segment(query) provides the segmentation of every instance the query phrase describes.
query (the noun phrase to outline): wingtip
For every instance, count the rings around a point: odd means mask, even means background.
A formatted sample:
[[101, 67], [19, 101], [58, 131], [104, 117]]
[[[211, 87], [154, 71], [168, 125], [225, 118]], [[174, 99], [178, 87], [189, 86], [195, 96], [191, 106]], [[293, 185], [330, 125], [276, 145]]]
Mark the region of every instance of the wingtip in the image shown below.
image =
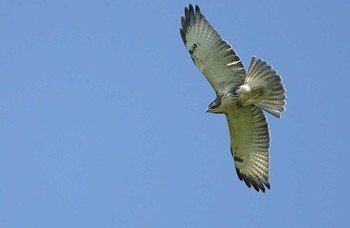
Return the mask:
[[192, 15], [196, 15], [194, 14], [198, 15], [202, 13], [201, 12], [200, 8], [197, 4], [193, 7], [192, 3], [191, 5], [190, 3], [188, 7], [185, 7], [184, 14], [186, 18], [186, 19], [190, 17]]
[[[238, 177], [240, 180], [241, 182], [243, 179], [243, 178], [241, 174], [241, 173], [238, 168], [236, 168], [236, 172]], [[233, 154], [232, 151], [231, 149], [231, 154]]]
[[270, 190], [271, 185], [270, 184], [267, 180], [261, 180], [259, 177], [259, 181], [255, 180], [249, 175], [247, 175], [243, 173], [237, 168], [236, 167], [236, 171], [239, 179], [245, 183], [248, 188], [250, 188], [253, 186], [254, 189], [258, 192], [261, 190], [264, 194], [266, 191], [265, 187]]
[[195, 12], [199, 14], [201, 11], [200, 12], [200, 8], [196, 3], [195, 8]]
[[190, 13], [193, 13], [194, 12], [194, 8], [193, 8], [192, 4], [189, 4], [189, 8], [188, 8]]

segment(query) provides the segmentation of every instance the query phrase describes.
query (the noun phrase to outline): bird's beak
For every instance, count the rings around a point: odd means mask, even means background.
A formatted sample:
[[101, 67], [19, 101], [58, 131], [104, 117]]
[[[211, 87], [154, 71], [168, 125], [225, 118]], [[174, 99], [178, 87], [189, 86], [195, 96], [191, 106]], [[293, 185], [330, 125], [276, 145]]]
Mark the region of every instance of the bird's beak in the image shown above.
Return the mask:
[[205, 111], [205, 113], [208, 113], [209, 112], [209, 108], [208, 107]]

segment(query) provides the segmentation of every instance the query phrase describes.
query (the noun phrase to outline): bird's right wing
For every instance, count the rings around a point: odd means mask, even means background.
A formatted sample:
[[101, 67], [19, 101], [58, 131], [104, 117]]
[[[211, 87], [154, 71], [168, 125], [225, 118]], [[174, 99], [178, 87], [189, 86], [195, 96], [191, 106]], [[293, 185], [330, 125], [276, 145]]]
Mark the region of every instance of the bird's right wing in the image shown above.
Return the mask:
[[212, 86], [216, 93], [222, 93], [236, 86], [243, 84], [246, 74], [243, 64], [231, 46], [226, 42], [220, 36], [204, 17], [197, 4], [194, 11], [192, 4], [189, 8], [185, 8], [185, 15], [181, 17], [182, 28], [180, 28], [180, 34], [185, 45], [190, 54], [192, 59], [195, 64], [204, 75]]
[[230, 141], [231, 153], [233, 157], [237, 173], [240, 180], [245, 182], [249, 189], [252, 185], [257, 191], [261, 190], [265, 192], [265, 186], [270, 190], [270, 185], [268, 181], [269, 175], [269, 154], [270, 138], [268, 126], [264, 113], [261, 109], [253, 105], [248, 105], [250, 106], [243, 107], [231, 114], [226, 115], [229, 127], [230, 135]]

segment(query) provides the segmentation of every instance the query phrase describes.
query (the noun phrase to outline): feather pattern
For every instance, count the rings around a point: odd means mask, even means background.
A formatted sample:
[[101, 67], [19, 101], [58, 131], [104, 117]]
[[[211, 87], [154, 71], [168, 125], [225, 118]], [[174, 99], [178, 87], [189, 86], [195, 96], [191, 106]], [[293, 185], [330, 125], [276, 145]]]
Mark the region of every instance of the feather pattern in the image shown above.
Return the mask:
[[207, 111], [214, 113], [224, 113], [227, 119], [230, 135], [230, 147], [238, 177], [242, 182], [243, 180], [248, 187], [252, 187], [257, 191], [265, 192], [266, 188], [270, 189], [269, 176], [269, 158], [270, 136], [268, 125], [263, 110], [268, 112], [280, 118], [281, 112], [285, 110], [285, 89], [282, 83], [281, 77], [264, 60], [253, 58], [247, 74], [241, 61], [232, 47], [224, 40], [220, 36], [214, 28], [209, 23], [201, 12], [198, 6], [189, 5], [181, 19], [180, 35], [194, 63], [207, 79], [216, 93], [217, 97], [209, 106]]
[[240, 108], [235, 113], [226, 114], [230, 133], [230, 146], [239, 179], [244, 181], [248, 187], [253, 186], [257, 191], [261, 190], [265, 193], [265, 186], [270, 189], [270, 185], [268, 181], [269, 175], [269, 156], [270, 136], [266, 119], [262, 110], [253, 105]]
[[279, 118], [281, 116], [281, 112], [285, 111], [286, 100], [285, 89], [282, 83], [282, 79], [274, 69], [264, 60], [253, 57], [246, 77], [245, 82], [248, 85], [253, 89], [257, 86], [263, 86], [264, 90], [264, 95], [260, 97], [258, 101], [255, 102], [255, 105], [259, 107], [273, 115]]
[[243, 64], [240, 59], [236, 54], [234, 50], [227, 42], [223, 40], [213, 27], [209, 23], [201, 12], [197, 4], [194, 11], [192, 4], [189, 8], [185, 8], [185, 15], [181, 17], [182, 28], [180, 28], [180, 34], [185, 45], [190, 54], [192, 59], [195, 64], [204, 75], [212, 86], [216, 93], [222, 93], [229, 88], [242, 84], [244, 81], [246, 74]]

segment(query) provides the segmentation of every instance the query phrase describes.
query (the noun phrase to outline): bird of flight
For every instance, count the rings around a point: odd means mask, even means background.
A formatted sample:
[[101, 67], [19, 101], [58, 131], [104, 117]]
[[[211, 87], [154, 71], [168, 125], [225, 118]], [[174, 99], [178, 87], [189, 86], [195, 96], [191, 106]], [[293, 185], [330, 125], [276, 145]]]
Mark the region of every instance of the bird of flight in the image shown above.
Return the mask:
[[269, 175], [269, 158], [270, 136], [268, 126], [265, 115], [263, 111], [267, 112], [280, 119], [282, 113], [285, 109], [286, 99], [285, 90], [281, 78], [277, 73], [266, 61], [253, 57], [247, 73], [240, 59], [233, 48], [224, 40], [219, 35], [202, 14], [198, 5], [194, 8], [191, 4], [185, 8], [184, 16], [181, 17], [181, 24], [180, 33], [183, 41], [193, 61], [209, 82], [216, 94], [216, 98], [208, 107], [207, 112], [221, 114], [225, 114], [228, 123], [230, 135], [230, 148], [234, 161], [237, 174], [240, 180], [245, 182], [249, 189], [252, 185], [255, 190], [265, 192], [265, 186], [270, 190]]

